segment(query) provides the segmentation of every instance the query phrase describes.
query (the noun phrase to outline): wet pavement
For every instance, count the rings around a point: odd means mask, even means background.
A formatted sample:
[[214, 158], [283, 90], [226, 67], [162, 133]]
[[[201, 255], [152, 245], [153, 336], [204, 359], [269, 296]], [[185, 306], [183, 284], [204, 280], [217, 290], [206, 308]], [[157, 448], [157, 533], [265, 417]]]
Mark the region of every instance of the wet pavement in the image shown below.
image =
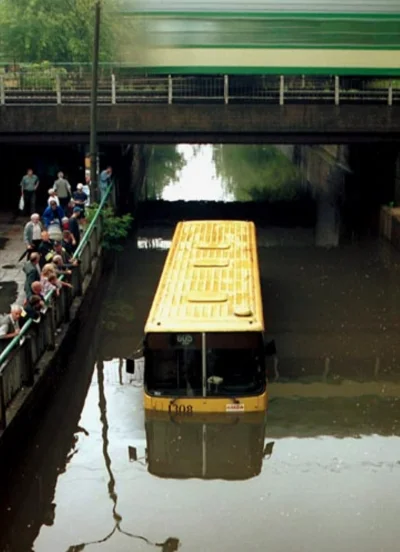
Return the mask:
[[22, 270], [23, 264], [19, 259], [25, 248], [23, 241], [23, 228], [25, 219], [21, 217], [16, 217], [10, 213], [0, 212], [0, 314], [8, 312], [10, 305], [15, 302], [21, 303], [24, 297], [23, 287], [25, 281], [25, 277]]
[[[165, 257], [165, 250], [137, 247], [133, 238], [116, 264], [97, 317], [81, 331], [65, 377], [25, 451], [22, 462], [2, 487], [2, 509], [0, 513], [0, 551], [75, 552], [88, 549], [114, 552], [158, 550], [206, 551], [317, 550], [395, 551], [400, 537], [398, 489], [400, 482], [400, 433], [399, 316], [400, 299], [398, 285], [399, 253], [380, 242], [371, 241], [328, 251], [310, 247], [260, 247], [266, 318], [278, 348], [278, 362], [271, 365], [270, 405], [267, 419], [248, 416], [219, 419], [170, 420], [159, 416], [144, 416], [140, 373], [127, 376], [122, 358], [133, 354], [140, 344], [144, 323]], [[160, 235], [168, 244], [168, 231], [160, 229]], [[143, 230], [141, 246], [148, 241]]]

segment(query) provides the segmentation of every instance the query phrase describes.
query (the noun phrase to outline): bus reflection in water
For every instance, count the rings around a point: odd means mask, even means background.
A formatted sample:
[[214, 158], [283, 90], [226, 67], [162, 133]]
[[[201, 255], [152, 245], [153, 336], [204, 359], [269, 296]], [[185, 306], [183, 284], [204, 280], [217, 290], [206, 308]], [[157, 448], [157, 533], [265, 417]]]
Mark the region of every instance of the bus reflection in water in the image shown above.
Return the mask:
[[267, 350], [264, 333], [264, 323], [255, 227], [253, 223], [241, 221], [192, 221], [178, 224], [145, 328], [145, 410], [194, 413], [217, 412], [265, 412], [267, 404], [265, 357]]
[[166, 478], [191, 478], [237, 480], [249, 479], [260, 474], [264, 457], [271, 455], [273, 443], [264, 444], [266, 420], [265, 413], [255, 413], [238, 415], [228, 414], [215, 414], [183, 416], [159, 412], [146, 412], [145, 422], [148, 471], [155, 476]]

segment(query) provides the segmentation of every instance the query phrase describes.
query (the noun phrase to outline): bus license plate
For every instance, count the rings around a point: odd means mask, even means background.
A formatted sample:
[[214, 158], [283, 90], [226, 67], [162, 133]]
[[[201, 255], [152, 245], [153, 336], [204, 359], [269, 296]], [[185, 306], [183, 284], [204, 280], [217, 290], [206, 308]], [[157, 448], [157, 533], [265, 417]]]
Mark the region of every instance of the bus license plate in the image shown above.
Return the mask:
[[242, 403], [231, 403], [226, 405], [226, 412], [244, 412], [245, 410], [245, 405]]

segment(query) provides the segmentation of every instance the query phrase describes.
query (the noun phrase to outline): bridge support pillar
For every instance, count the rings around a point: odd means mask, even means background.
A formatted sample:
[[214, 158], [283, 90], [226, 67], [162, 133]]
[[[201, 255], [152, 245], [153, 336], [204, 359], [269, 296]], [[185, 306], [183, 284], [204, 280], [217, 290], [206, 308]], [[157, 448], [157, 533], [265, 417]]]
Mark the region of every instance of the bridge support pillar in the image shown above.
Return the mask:
[[340, 231], [340, 214], [337, 194], [333, 191], [319, 190], [317, 197], [317, 215], [315, 231], [315, 244], [319, 247], [336, 247], [339, 245]]

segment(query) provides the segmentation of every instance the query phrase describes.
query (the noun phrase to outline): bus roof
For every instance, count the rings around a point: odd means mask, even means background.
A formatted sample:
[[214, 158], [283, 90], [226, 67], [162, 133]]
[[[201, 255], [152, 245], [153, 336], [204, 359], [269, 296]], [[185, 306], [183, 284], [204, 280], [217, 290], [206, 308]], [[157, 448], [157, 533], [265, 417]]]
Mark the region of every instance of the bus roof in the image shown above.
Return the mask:
[[145, 333], [186, 332], [255, 332], [264, 330], [263, 314], [255, 228], [254, 223], [242, 221], [213, 221], [181, 221], [177, 226], [145, 328]]

